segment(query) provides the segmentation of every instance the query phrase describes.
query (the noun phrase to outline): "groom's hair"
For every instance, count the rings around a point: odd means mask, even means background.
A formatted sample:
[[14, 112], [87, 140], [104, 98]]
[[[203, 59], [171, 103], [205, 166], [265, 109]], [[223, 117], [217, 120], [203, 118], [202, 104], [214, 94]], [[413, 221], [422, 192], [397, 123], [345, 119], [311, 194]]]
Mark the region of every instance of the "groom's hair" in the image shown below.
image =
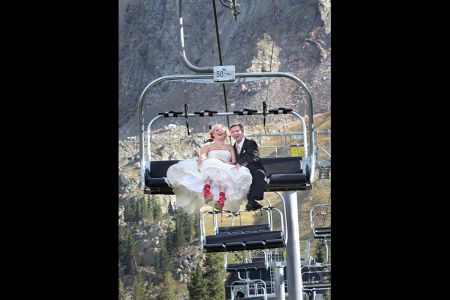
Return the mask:
[[236, 124], [232, 124], [230, 127], [230, 131], [231, 129], [232, 128], [236, 126], [239, 126], [242, 132], [244, 132], [244, 126], [240, 123], [234, 123]]

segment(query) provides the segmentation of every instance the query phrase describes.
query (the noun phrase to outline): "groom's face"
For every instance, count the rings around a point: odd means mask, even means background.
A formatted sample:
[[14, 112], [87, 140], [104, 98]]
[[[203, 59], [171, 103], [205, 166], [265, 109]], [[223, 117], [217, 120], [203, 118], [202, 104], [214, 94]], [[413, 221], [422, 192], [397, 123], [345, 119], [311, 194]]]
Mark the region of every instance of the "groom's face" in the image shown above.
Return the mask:
[[236, 142], [239, 143], [241, 142], [244, 136], [244, 134], [241, 130], [239, 126], [235, 126], [230, 129], [230, 131], [231, 135]]

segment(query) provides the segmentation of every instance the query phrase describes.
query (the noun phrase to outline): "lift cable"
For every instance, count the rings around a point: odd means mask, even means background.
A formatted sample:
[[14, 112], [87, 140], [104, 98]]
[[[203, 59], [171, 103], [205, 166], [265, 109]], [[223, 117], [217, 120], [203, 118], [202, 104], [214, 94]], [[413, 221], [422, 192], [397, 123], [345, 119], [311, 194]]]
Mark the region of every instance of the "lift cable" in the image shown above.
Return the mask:
[[[275, 25], [273, 27], [272, 25], [273, 31], [272, 36], [272, 40], [271, 55], [269, 67], [269, 72], [273, 71], [272, 70], [273, 52], [274, 48], [275, 34], [275, 26], [277, 18], [279, 11], [279, 6], [277, 6], [277, 11], [276, 11], [273, 24]], [[270, 78], [268, 81], [267, 91], [266, 94], [266, 98], [264, 102], [264, 106], [266, 102], [267, 101], [270, 87]], [[264, 117], [264, 125], [263, 123], [264, 133], [266, 134], [265, 119], [265, 114]]]
[[[216, 9], [215, 0], [212, 0], [215, 24], [216, 37], [217, 41], [219, 58], [220, 66], [222, 66], [222, 59], [220, 43], [218, 27], [217, 16]], [[228, 108], [227, 101], [226, 93], [225, 84], [222, 84], [224, 98], [225, 106], [225, 111], [228, 112]], [[229, 129], [230, 124], [228, 115], [226, 116], [227, 122], [227, 126]]]

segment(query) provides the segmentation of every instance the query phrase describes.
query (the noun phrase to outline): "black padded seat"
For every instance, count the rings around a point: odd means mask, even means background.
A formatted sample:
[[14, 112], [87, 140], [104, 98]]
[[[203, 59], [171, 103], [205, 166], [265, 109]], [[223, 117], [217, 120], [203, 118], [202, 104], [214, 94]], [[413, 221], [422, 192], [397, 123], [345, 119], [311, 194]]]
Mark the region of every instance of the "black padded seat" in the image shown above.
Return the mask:
[[247, 233], [263, 231], [270, 231], [269, 224], [257, 224], [259, 225], [254, 225], [234, 226], [229, 226], [219, 227], [218, 230], [218, 234], [222, 234], [241, 233]]
[[310, 187], [309, 176], [303, 173], [301, 167], [301, 163], [302, 157], [272, 157], [268, 158], [260, 158], [266, 170], [266, 177], [270, 179], [270, 183], [265, 186], [265, 191], [281, 191], [304, 190]]
[[306, 290], [323, 289], [331, 288], [331, 283], [305, 283], [304, 281], [303, 285], [303, 289]]
[[145, 183], [146, 187], [144, 190], [144, 194], [173, 194], [172, 188], [168, 186], [168, 185], [164, 179], [167, 175], [167, 169], [172, 165], [180, 161], [178, 160], [162, 160], [158, 161], [151, 161], [150, 174], [148, 170], [145, 171]]
[[[276, 191], [287, 191], [304, 190], [312, 188], [309, 179], [309, 170], [307, 170], [306, 174], [302, 172], [301, 165], [302, 157], [272, 157], [268, 158], [260, 158], [266, 170], [266, 177], [271, 180], [264, 188], [265, 192]], [[172, 165], [178, 162], [180, 160], [161, 160], [159, 161], [151, 161], [150, 164], [151, 165], [150, 172], [146, 169], [145, 174], [145, 186], [144, 193], [147, 194], [173, 194], [172, 188], [168, 186], [164, 179], [167, 174], [167, 169]]]
[[260, 269], [264, 269], [266, 268], [265, 263], [264, 261], [260, 262], [243, 263], [237, 264], [227, 264], [226, 271], [229, 272], [247, 271], [251, 271]]
[[322, 228], [314, 228], [313, 232], [314, 236], [314, 238], [326, 238], [331, 237], [331, 227], [326, 227]]
[[249, 300], [263, 300], [265, 299], [264, 296], [260, 296], [256, 297], [251, 297], [241, 298], [237, 298], [235, 297], [234, 299]]
[[217, 252], [236, 251], [260, 249], [273, 248], [280, 248], [285, 246], [281, 231], [261, 231], [259, 232], [243, 233], [239, 232], [235, 232], [227, 234], [214, 235], [205, 237], [205, 242], [203, 246], [204, 252]]

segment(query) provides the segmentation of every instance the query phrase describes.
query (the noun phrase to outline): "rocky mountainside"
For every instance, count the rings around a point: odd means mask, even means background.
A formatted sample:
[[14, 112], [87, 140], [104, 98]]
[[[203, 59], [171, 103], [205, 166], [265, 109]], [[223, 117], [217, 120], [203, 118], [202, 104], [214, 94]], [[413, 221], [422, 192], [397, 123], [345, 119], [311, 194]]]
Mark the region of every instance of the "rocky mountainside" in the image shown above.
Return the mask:
[[[331, 25], [330, 0], [269, 0], [249, 1], [239, 0], [240, 14], [235, 22], [230, 11], [216, 1], [217, 14], [223, 65], [235, 65], [237, 72], [249, 72], [278, 71], [289, 72], [299, 77], [309, 88], [314, 100], [314, 114], [329, 111], [331, 81]], [[119, 0], [119, 134], [121, 139], [136, 135], [136, 116], [138, 99], [145, 86], [153, 80], [164, 75], [181, 74], [193, 74], [181, 61], [179, 54], [178, 19], [175, 0]], [[189, 84], [185, 83], [163, 83], [152, 89], [147, 98], [145, 109], [145, 120], [155, 117], [157, 113], [171, 110], [182, 111], [184, 104], [188, 104], [191, 112], [207, 109], [225, 111], [222, 85]], [[191, 62], [200, 67], [211, 67], [219, 64], [212, 5], [211, 0], [182, 0], [182, 6], [186, 51], [186, 55]], [[262, 102], [267, 100], [268, 108], [290, 107], [304, 115], [303, 94], [294, 82], [286, 79], [272, 79], [268, 81], [243, 84], [226, 84], [228, 111], [246, 108], [262, 110]], [[197, 131], [202, 131], [205, 125], [225, 121], [205, 118], [192, 118], [189, 125]], [[163, 120], [154, 126], [162, 128], [170, 123]], [[249, 119], [246, 123], [256, 123], [262, 121]], [[182, 124], [183, 119], [169, 122]]]

